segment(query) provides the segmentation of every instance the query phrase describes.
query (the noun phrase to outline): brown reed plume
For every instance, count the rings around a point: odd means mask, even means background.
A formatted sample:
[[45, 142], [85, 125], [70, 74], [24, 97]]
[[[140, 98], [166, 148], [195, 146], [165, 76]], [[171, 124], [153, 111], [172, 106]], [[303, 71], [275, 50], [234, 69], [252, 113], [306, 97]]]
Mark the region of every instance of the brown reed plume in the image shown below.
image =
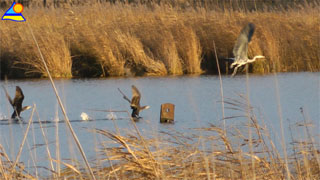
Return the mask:
[[[215, 41], [221, 72], [225, 74], [228, 70], [223, 58], [232, 57], [232, 49], [237, 36], [245, 23], [250, 22], [256, 24], [256, 32], [249, 47], [248, 56], [251, 57], [255, 54], [263, 54], [267, 59], [250, 65], [250, 72], [257, 73], [262, 73], [296, 71], [319, 71], [320, 67], [318, 48], [320, 18], [317, 14], [319, 6], [317, 2], [303, 4], [298, 7], [252, 11], [239, 11], [216, 6], [215, 10], [200, 8], [183, 9], [154, 4], [150, 6], [142, 4], [114, 4], [93, 2], [80, 6], [64, 6], [64, 8], [45, 9], [37, 7], [26, 8], [24, 13], [33, 23], [32, 27], [39, 42], [50, 71], [54, 77], [60, 77], [85, 76], [90, 77], [136, 75], [164, 75], [195, 74], [205, 72], [217, 73], [217, 69], [212, 42]], [[3, 72], [11, 77], [33, 77], [46, 76], [36, 49], [31, 43], [30, 34], [27, 30], [27, 26], [3, 20], [4, 25], [0, 27], [1, 41], [1, 60]]]

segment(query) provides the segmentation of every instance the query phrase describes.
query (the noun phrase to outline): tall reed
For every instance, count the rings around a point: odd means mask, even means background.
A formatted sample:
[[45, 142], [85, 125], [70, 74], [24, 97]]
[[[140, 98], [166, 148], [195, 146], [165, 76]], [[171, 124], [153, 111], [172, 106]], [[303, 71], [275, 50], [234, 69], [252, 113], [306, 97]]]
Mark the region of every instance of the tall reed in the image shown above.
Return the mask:
[[[260, 73], [296, 71], [319, 71], [320, 67], [318, 48], [320, 18], [318, 14], [319, 3], [314, 1], [310, 3], [306, 3], [284, 9], [262, 9], [251, 11], [232, 8], [227, 9], [217, 5], [212, 8], [196, 7], [169, 6], [165, 4], [131, 4], [87, 3], [83, 5], [73, 6], [66, 5], [60, 8], [49, 8], [33, 7], [25, 8], [24, 15], [33, 28], [48, 65], [50, 71], [54, 77], [98, 77], [132, 75], [154, 75], [207, 73], [217, 73], [217, 69], [212, 42], [216, 42], [217, 52], [222, 73], [228, 72], [228, 65], [224, 59], [232, 56], [232, 49], [235, 41], [242, 27], [249, 22], [253, 22], [256, 26], [256, 32], [249, 46], [249, 57], [260, 54], [266, 56], [266, 60], [260, 60], [250, 65], [250, 72]], [[42, 77], [46, 75], [40, 63], [36, 50], [24, 23], [18, 23], [7, 21], [1, 21], [0, 31], [1, 39], [1, 73], [10, 77]]]
[[[92, 132], [100, 134], [110, 139], [119, 145], [115, 147], [110, 147], [110, 141], [105, 141], [101, 147], [100, 152], [106, 155], [111, 165], [103, 167], [96, 167], [95, 170], [101, 179], [107, 178], [128, 179], [164, 179], [205, 179], [209, 177], [213, 179], [295, 179], [315, 179], [320, 178], [320, 165], [317, 160], [319, 157], [319, 144], [313, 141], [311, 137], [306, 136], [306, 139], [301, 139], [298, 143], [293, 136], [294, 151], [288, 150], [289, 154], [286, 163], [286, 157], [278, 149], [274, 147], [274, 143], [271, 139], [269, 129], [255, 114], [255, 108], [249, 105], [245, 97], [238, 99], [225, 99], [226, 108], [234, 110], [240, 113], [244, 117], [242, 121], [238, 116], [230, 117], [226, 117], [226, 121], [230, 124], [226, 130], [212, 124], [207, 127], [203, 128], [194, 129], [192, 134], [186, 135], [172, 130], [169, 132], [161, 132], [157, 137], [145, 138], [141, 139], [138, 134], [132, 132], [128, 132], [124, 135], [101, 129], [96, 129]], [[305, 128], [308, 132], [308, 126], [305, 124], [295, 128]], [[200, 146], [199, 141], [205, 143]], [[66, 177], [73, 177], [71, 173]]]

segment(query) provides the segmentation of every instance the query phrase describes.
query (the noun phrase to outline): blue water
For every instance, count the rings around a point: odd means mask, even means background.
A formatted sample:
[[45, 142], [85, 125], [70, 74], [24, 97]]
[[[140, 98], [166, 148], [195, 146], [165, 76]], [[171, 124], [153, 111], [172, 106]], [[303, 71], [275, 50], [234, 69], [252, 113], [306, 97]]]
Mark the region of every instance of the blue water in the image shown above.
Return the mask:
[[[135, 132], [127, 113], [114, 113], [119, 120], [107, 120], [111, 113], [94, 111], [89, 109], [118, 110], [126, 110], [131, 113], [128, 102], [123, 99], [117, 88], [121, 89], [127, 96], [131, 98], [131, 84], [137, 86], [142, 95], [141, 105], [151, 105], [150, 109], [140, 112], [143, 119], [136, 123], [141, 133], [148, 137], [158, 136], [160, 131], [177, 131], [186, 134], [197, 133], [189, 128], [208, 127], [208, 123], [223, 127], [223, 120], [219, 76], [176, 76], [170, 77], [113, 78], [103, 79], [56, 79], [55, 83], [70, 120], [80, 120], [80, 113], [85, 112], [93, 119], [104, 119], [104, 120], [85, 122], [73, 122], [72, 125], [90, 162], [99, 157], [99, 150], [103, 141], [109, 141], [104, 137], [89, 131], [95, 128], [104, 129], [115, 132], [118, 127], [122, 135]], [[313, 123], [312, 131], [316, 135], [320, 133], [320, 100], [319, 81], [320, 73], [286, 73], [282, 74], [261, 76], [250, 75], [247, 80], [245, 75], [238, 75], [233, 78], [222, 76], [224, 99], [231, 102], [238, 101], [245, 103], [245, 98], [249, 101], [260, 124], [265, 125], [270, 131], [270, 136], [276, 143], [277, 148], [281, 149], [280, 144], [281, 137], [280, 116], [283, 121], [285, 140], [288, 145], [291, 140], [289, 128], [289, 124], [293, 129], [295, 137], [300, 138], [304, 136], [303, 129], [291, 126], [304, 120]], [[15, 86], [19, 85], [23, 90], [25, 97], [23, 105], [36, 105], [36, 111], [32, 118], [33, 122], [44, 121], [54, 121], [56, 112], [60, 120], [63, 120], [63, 116], [58, 106], [57, 101], [49, 80], [11, 80], [7, 82], [2, 81], [0, 85], [5, 85], [13, 98]], [[0, 114], [2, 119], [0, 127], [0, 143], [4, 148], [11, 160], [15, 159], [28, 124], [7, 124], [6, 118], [11, 116], [12, 110], [2, 90], [0, 96]], [[29, 168], [33, 166], [32, 156], [36, 165], [49, 167], [46, 146], [39, 146], [45, 143], [39, 122], [31, 126], [20, 160]], [[59, 139], [61, 158], [68, 163], [68, 159], [76, 159], [81, 160], [80, 155], [67, 128], [64, 123], [58, 123]], [[167, 102], [175, 104], [175, 124], [159, 124], [160, 105]], [[43, 124], [45, 133], [47, 137], [52, 158], [57, 159], [55, 147], [56, 139], [56, 123]], [[248, 122], [247, 117], [226, 120], [226, 129]], [[246, 115], [246, 111], [240, 111], [228, 109], [231, 105], [225, 104], [225, 117]], [[33, 109], [29, 109], [21, 114], [25, 122], [27, 123]], [[47, 171], [39, 167], [39, 171]], [[318, 142], [319, 136], [315, 136]], [[109, 146], [115, 146], [111, 142]], [[32, 149], [36, 145], [40, 147]], [[303, 107], [303, 114], [300, 112]]]

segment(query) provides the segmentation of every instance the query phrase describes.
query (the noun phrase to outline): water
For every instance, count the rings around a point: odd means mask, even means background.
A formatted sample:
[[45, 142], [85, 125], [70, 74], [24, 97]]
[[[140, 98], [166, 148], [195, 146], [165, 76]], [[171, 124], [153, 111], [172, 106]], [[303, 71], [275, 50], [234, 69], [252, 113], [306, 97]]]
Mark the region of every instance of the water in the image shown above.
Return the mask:
[[[136, 85], [142, 94], [141, 105], [151, 105], [150, 109], [140, 112], [144, 119], [137, 123], [139, 130], [148, 137], [160, 131], [176, 130], [188, 134], [190, 128], [205, 127], [210, 123], [217, 125], [223, 125], [219, 77], [215, 76], [181, 76], [177, 77], [116, 78], [102, 79], [60, 79], [54, 80], [70, 120], [80, 120], [81, 113], [85, 112], [93, 119], [104, 119], [104, 120], [84, 122], [79, 121], [71, 123], [90, 161], [98, 157], [97, 149], [101, 148], [100, 142], [108, 139], [90, 132], [89, 130], [96, 128], [116, 131], [115, 124], [120, 130], [122, 135], [130, 132], [134, 132], [127, 113], [114, 113], [118, 119], [115, 123], [105, 118], [110, 117], [110, 113], [94, 111], [89, 109], [116, 110], [130, 110], [128, 102], [123, 99], [117, 88], [121, 89], [127, 96], [131, 98], [131, 85]], [[249, 94], [249, 99], [257, 114], [258, 119], [262, 119], [271, 131], [271, 135], [275, 142], [281, 139], [280, 128], [280, 113], [283, 120], [286, 142], [290, 142], [288, 126], [304, 119], [299, 109], [302, 107], [308, 121], [312, 121], [314, 125], [314, 131], [319, 132], [320, 123], [319, 88], [319, 81], [320, 73], [286, 73], [277, 75], [257, 76], [250, 75], [247, 84], [245, 75], [232, 78], [226, 76], [222, 77], [223, 83], [224, 97], [240, 100], [239, 94]], [[9, 80], [6, 85], [10, 95], [14, 96], [15, 86], [19, 84], [25, 95], [23, 105], [36, 105], [36, 111], [33, 117], [33, 121], [54, 121], [57, 111], [59, 119], [63, 119], [62, 113], [58, 107], [56, 98], [49, 80]], [[0, 143], [4, 148], [10, 159], [14, 160], [17, 154], [25, 132], [27, 124], [13, 124], [7, 125], [5, 119], [11, 115], [12, 109], [5, 98], [5, 94], [1, 90], [0, 113], [3, 124], [0, 125]], [[32, 124], [20, 159], [28, 168], [33, 166], [32, 157], [37, 165], [48, 166], [48, 156], [45, 144], [41, 129], [39, 124]], [[60, 151], [62, 159], [81, 159], [75, 145], [69, 146], [74, 143], [64, 123], [59, 123]], [[160, 105], [167, 102], [175, 104], [175, 124], [159, 124]], [[55, 123], [43, 124], [45, 133], [48, 139], [51, 156], [56, 160], [55, 147]], [[244, 115], [241, 112], [225, 109], [225, 116]], [[31, 115], [32, 109], [22, 112], [22, 116], [26, 122]], [[35, 146], [39, 146], [30, 154], [29, 149]], [[237, 122], [233, 121], [227, 121], [227, 126]], [[245, 122], [245, 118], [240, 118], [236, 121]], [[1, 85], [6, 84], [2, 80]]]

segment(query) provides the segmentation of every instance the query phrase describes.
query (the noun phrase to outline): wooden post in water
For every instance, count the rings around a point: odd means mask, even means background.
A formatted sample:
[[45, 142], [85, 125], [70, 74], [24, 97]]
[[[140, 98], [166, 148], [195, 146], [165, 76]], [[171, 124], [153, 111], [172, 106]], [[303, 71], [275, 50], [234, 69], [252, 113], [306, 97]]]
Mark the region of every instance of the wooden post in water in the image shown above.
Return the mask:
[[170, 103], [166, 103], [161, 105], [160, 118], [160, 123], [173, 123], [174, 121], [174, 111], [175, 105]]

